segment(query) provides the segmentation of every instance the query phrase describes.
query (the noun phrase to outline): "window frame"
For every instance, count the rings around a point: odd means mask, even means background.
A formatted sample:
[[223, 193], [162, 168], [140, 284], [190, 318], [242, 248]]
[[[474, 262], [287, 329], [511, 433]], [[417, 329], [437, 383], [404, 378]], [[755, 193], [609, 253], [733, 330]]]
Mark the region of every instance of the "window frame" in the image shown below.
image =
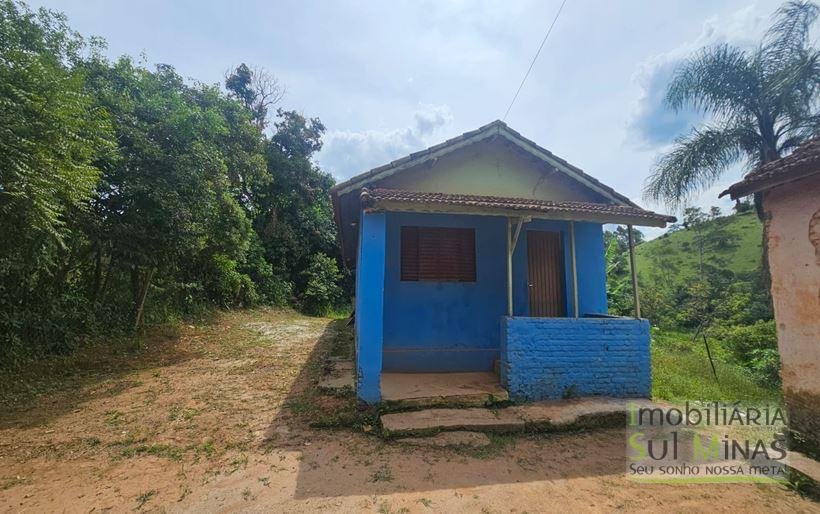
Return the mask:
[[477, 283], [476, 229], [471, 227], [424, 226], [407, 225], [400, 227], [399, 248], [399, 281], [406, 282], [461, 283]]

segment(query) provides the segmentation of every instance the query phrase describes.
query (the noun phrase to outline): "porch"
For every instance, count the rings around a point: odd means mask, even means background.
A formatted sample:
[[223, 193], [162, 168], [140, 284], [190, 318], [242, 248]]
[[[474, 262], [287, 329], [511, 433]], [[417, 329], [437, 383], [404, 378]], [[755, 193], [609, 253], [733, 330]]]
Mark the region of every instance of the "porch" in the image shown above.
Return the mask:
[[596, 396], [633, 398], [649, 397], [651, 389], [650, 375], [649, 324], [647, 320], [617, 317], [559, 318], [531, 317], [502, 317], [500, 321], [500, 343], [492, 371], [423, 373], [382, 372], [380, 379], [381, 399], [409, 406], [427, 406], [446, 405], [479, 406], [507, 400], [530, 401]]
[[[390, 211], [364, 211], [362, 217], [357, 296], [357, 394], [369, 404], [384, 400], [430, 406], [450, 404], [484, 405], [488, 399], [525, 401], [596, 395], [639, 397], [649, 395], [649, 323], [637, 318], [608, 318], [602, 223], [488, 215]], [[446, 261], [438, 255], [428, 263], [418, 260], [408, 263], [408, 256], [447, 244], [470, 248], [471, 262]], [[423, 240], [425, 230], [442, 230], [455, 235], [456, 243], [434, 239], [432, 243]], [[442, 275], [453, 270], [458, 273], [459, 281]]]

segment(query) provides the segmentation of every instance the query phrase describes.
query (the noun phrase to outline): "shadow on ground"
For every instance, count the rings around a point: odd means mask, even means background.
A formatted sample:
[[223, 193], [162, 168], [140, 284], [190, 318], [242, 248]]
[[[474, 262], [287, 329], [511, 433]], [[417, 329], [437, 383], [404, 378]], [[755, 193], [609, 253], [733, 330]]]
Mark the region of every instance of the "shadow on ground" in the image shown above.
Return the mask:
[[[0, 429], [11, 428], [27, 428], [46, 425], [96, 399], [115, 396], [141, 384], [131, 376], [143, 370], [173, 366], [198, 357], [198, 353], [182, 349], [180, 331], [173, 326], [155, 326], [147, 329], [133, 340], [111, 344], [100, 343], [67, 356], [53, 356], [29, 363], [19, 372], [4, 369], [0, 387], [6, 390], [0, 391], [0, 408], [4, 412], [0, 419]], [[149, 341], [151, 346], [138, 347], [134, 341]]]

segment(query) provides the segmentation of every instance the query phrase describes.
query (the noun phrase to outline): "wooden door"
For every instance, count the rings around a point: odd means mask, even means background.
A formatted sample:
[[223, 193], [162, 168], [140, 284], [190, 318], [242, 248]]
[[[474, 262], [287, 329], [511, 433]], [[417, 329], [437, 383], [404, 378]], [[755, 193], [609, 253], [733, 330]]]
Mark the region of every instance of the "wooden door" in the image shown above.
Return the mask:
[[563, 255], [561, 247], [561, 236], [559, 232], [534, 231], [527, 231], [528, 276], [530, 316], [537, 317], [560, 317], [565, 316], [564, 276]]

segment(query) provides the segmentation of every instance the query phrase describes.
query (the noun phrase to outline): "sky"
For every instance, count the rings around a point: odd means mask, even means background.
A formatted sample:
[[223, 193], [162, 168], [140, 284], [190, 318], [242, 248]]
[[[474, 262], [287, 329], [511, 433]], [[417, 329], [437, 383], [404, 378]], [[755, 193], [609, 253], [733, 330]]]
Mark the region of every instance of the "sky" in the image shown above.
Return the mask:
[[[265, 68], [285, 86], [286, 94], [279, 106], [321, 118], [327, 129], [317, 163], [339, 181], [502, 118], [562, 0], [355, 1], [73, 0], [29, 1], [33, 7], [43, 6], [66, 13], [73, 28], [84, 35], [105, 38], [111, 58], [126, 54], [155, 63], [172, 64], [182, 76], [205, 83], [222, 82], [225, 72], [242, 62]], [[568, 0], [524, 87], [505, 121], [514, 129], [649, 209], [679, 215], [667, 206], [642, 199], [642, 186], [656, 159], [666, 151], [675, 137], [684, 134], [702, 119], [697, 112], [672, 113], [662, 104], [666, 86], [678, 63], [704, 46], [724, 42], [753, 47], [767, 27], [778, 1], [626, 0]], [[719, 184], [692, 199], [693, 206], [731, 208], [728, 199], [718, 200], [717, 194], [743, 174], [740, 167], [726, 174]], [[650, 238], [659, 234], [660, 229], [647, 229]]]

